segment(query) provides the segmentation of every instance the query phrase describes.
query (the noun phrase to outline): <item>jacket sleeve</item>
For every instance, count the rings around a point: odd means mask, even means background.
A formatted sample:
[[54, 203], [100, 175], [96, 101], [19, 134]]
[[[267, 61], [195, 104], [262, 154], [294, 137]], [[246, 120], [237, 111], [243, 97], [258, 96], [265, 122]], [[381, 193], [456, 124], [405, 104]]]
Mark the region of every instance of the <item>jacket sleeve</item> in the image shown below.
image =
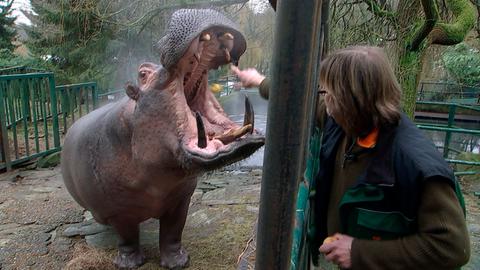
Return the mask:
[[355, 239], [352, 244], [351, 256], [353, 269], [455, 269], [467, 263], [470, 256], [470, 246], [467, 228], [462, 209], [453, 189], [444, 181], [425, 181], [418, 213], [418, 233], [413, 235], [394, 240], [376, 241]]
[[259, 87], [259, 92], [261, 96], [262, 97], [267, 100], [269, 99], [270, 84], [270, 80], [267, 78], [265, 78], [261, 83]]

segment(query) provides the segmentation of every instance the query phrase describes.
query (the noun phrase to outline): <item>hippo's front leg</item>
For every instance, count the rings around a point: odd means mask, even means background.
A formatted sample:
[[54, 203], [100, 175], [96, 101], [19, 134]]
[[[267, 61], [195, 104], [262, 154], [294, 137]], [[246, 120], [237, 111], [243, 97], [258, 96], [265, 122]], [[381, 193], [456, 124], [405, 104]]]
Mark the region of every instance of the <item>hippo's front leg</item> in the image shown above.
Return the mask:
[[135, 268], [140, 266], [145, 262], [145, 257], [142, 251], [139, 246], [139, 227], [138, 222], [133, 221], [129, 221], [122, 218], [117, 220], [112, 220], [111, 223], [120, 236], [120, 240], [118, 248], [118, 254], [114, 261], [115, 265], [119, 268], [128, 268], [126, 269]]
[[188, 211], [190, 200], [190, 194], [180, 202], [178, 206], [170, 211], [161, 218], [160, 223], [159, 238], [160, 260], [160, 265], [165, 268], [172, 269], [184, 268], [189, 266], [189, 255], [183, 247], [181, 243], [182, 232], [184, 227]]

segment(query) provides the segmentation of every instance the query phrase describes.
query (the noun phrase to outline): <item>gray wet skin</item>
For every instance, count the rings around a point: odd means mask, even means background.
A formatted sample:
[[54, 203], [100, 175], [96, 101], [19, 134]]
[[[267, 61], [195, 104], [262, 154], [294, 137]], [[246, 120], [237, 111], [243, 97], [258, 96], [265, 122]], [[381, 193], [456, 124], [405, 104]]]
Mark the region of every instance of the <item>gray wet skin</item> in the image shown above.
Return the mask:
[[[253, 128], [253, 111], [250, 104], [246, 101], [246, 114], [244, 126], [239, 125], [230, 120], [207, 87], [207, 70], [238, 60], [245, 49], [245, 40], [239, 32], [224, 23], [225, 18], [219, 15], [218, 25], [210, 17], [202, 29], [194, 29], [198, 35], [188, 35], [182, 40], [176, 40], [188, 44], [171, 48], [164, 44], [159, 50], [163, 56], [162, 63], [168, 63], [168, 68], [152, 63], [144, 63], [138, 68], [138, 84], [126, 84], [127, 96], [116, 103], [110, 104], [94, 111], [75, 122], [67, 133], [64, 144], [61, 163], [64, 182], [69, 192], [79, 204], [90, 211], [99, 223], [112, 225], [120, 235], [119, 252], [114, 263], [121, 268], [134, 268], [143, 264], [145, 258], [139, 247], [139, 223], [150, 218], [160, 218], [160, 265], [167, 268], [178, 268], [187, 267], [189, 262], [188, 254], [180, 243], [191, 196], [196, 186], [196, 178], [201, 173], [224, 166], [248, 157], [264, 144], [264, 137]], [[182, 20], [182, 16], [201, 16], [218, 13], [211, 11], [198, 13], [183, 10], [175, 19]], [[169, 50], [182, 50], [173, 54], [164, 55]]]

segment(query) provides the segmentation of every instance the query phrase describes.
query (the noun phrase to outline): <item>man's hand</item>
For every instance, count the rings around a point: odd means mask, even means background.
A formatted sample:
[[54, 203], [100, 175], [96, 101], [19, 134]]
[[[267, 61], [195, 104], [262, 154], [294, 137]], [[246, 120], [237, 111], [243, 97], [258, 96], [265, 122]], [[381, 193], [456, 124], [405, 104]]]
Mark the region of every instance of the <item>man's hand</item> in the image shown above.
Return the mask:
[[265, 78], [265, 76], [259, 73], [256, 69], [252, 68], [250, 68], [243, 70], [238, 69], [235, 65], [231, 65], [231, 71], [238, 77], [242, 84], [244, 88], [255, 87], [259, 87], [262, 82]]
[[325, 255], [326, 260], [335, 264], [339, 266], [340, 268], [345, 269], [351, 268], [351, 249], [352, 243], [354, 238], [347, 235], [337, 233], [332, 236], [338, 240], [332, 242], [326, 243], [320, 246], [319, 251]]

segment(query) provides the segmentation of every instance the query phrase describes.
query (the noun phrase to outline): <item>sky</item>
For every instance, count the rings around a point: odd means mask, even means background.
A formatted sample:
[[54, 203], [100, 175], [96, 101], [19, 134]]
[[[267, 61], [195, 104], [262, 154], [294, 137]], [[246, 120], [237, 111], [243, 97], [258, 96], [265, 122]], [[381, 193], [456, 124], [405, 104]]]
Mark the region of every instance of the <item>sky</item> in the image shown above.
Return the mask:
[[12, 7], [13, 7], [12, 14], [12, 15], [17, 17], [16, 22], [16, 24], [25, 24], [29, 25], [31, 24], [30, 20], [26, 17], [25, 16], [20, 10], [31, 10], [30, 3], [30, 1], [28, 0], [14, 0]]

